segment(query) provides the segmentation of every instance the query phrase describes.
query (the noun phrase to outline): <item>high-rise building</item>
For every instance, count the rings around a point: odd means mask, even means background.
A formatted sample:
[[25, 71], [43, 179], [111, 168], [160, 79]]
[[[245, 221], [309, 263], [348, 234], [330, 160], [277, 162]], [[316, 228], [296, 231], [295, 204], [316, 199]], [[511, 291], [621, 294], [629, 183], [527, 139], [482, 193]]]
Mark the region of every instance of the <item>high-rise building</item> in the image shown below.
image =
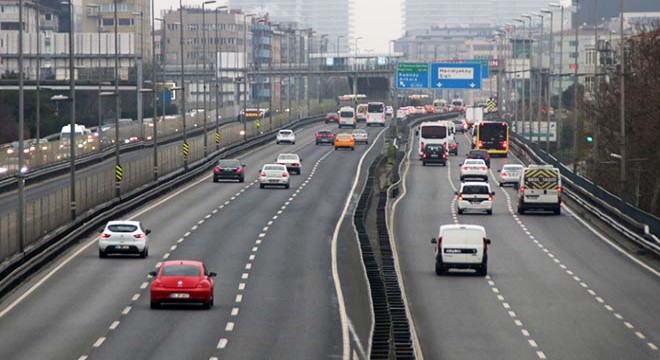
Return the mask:
[[434, 27], [444, 28], [475, 27], [484, 27], [496, 25], [502, 25], [523, 14], [538, 11], [542, 8], [547, 7], [548, 0], [464, 0], [460, 1], [446, 0], [404, 0], [404, 33], [410, 31], [424, 31]]
[[312, 28], [318, 34], [327, 34], [327, 45], [328, 49], [344, 48], [347, 43], [351, 27], [351, 0], [335, 0], [331, 1], [323, 0], [229, 0], [229, 8], [239, 8], [249, 13], [254, 13], [258, 15], [268, 15], [272, 21], [283, 23], [296, 23], [298, 28]]

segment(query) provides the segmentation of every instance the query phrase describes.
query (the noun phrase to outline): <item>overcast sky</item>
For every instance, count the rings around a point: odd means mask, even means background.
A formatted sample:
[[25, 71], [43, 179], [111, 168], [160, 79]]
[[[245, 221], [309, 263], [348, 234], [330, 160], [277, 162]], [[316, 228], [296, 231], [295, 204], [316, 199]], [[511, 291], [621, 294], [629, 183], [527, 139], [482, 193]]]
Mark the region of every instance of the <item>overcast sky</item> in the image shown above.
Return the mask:
[[[401, 3], [402, 0], [353, 0], [355, 4], [355, 9], [357, 13], [356, 35], [364, 37], [359, 42], [360, 51], [367, 50], [372, 50], [383, 53], [387, 53], [390, 40], [396, 39], [400, 36], [402, 24]], [[156, 0], [156, 14], [160, 14], [160, 11], [164, 9], [174, 9], [178, 8], [179, 0]], [[198, 5], [202, 3], [202, 0], [193, 1], [187, 0], [183, 0], [184, 5]], [[220, 0], [217, 5], [223, 5]], [[390, 9], [384, 12], [383, 9]]]

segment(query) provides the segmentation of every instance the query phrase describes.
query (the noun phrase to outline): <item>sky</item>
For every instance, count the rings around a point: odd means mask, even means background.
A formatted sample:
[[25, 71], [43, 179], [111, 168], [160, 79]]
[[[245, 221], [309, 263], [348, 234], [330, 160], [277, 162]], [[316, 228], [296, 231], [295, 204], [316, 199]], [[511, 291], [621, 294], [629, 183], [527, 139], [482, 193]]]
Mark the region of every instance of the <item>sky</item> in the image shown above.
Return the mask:
[[[356, 36], [363, 37], [358, 44], [360, 51], [365, 50], [372, 50], [379, 53], [387, 53], [390, 46], [389, 41], [399, 38], [401, 34], [402, 22], [402, 15], [401, 0], [353, 0], [357, 18], [357, 23], [355, 26]], [[179, 0], [156, 0], [156, 14], [160, 14], [160, 10], [178, 8]], [[184, 5], [198, 5], [202, 3], [202, 0], [193, 1], [183, 0]], [[220, 1], [216, 5], [223, 5]], [[383, 11], [384, 8], [390, 9], [387, 11]]]

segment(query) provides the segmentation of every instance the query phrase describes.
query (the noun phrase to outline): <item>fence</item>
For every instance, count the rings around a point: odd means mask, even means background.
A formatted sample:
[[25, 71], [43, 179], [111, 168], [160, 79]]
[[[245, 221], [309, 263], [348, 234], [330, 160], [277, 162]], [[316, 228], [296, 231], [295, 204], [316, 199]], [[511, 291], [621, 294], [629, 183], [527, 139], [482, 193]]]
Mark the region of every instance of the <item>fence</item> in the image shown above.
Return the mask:
[[[50, 232], [70, 222], [70, 190], [68, 185], [41, 197], [25, 203], [25, 242], [24, 246], [28, 247]], [[115, 198], [115, 177], [113, 167], [93, 174], [77, 177], [75, 186], [78, 214], [82, 214], [98, 206]], [[121, 164], [124, 170], [121, 186], [121, 194], [153, 182], [153, 156], [148, 156]], [[0, 215], [0, 263], [12, 256], [20, 252], [17, 210], [13, 209]], [[184, 164], [181, 148], [181, 141], [177, 143], [159, 147], [158, 158], [159, 176], [164, 176], [182, 168]], [[188, 159], [190, 163], [204, 158], [204, 136], [207, 136], [209, 152], [215, 150], [215, 131], [211, 131], [189, 139], [190, 151]], [[284, 125], [288, 123], [288, 116], [273, 116], [272, 121], [268, 118], [261, 120], [261, 127], [257, 128], [255, 122], [245, 123], [246, 137], [250, 138]], [[234, 122], [220, 127], [221, 139], [220, 147], [243, 142], [243, 123]], [[320, 109], [316, 106], [312, 111], [319, 113]], [[299, 119], [292, 116], [292, 121]]]

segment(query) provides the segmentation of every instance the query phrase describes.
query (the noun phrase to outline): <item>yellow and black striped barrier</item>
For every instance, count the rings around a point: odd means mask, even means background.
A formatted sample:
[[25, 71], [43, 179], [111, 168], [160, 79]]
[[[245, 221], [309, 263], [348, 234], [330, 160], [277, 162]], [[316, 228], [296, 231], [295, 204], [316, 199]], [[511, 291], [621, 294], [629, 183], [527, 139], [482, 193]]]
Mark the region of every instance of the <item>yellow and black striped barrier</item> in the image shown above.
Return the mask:
[[215, 134], [215, 141], [218, 145], [221, 141], [221, 133], [216, 131]]
[[557, 187], [558, 181], [560, 176], [558, 170], [550, 170], [540, 169], [536, 170], [528, 169], [525, 173], [525, 186], [530, 189], [545, 190], [553, 189]]
[[115, 167], [115, 178], [116, 182], [121, 182], [123, 178], [123, 167], [119, 164], [118, 163]]
[[185, 157], [187, 157], [189, 155], [190, 151], [190, 145], [186, 142], [185, 141], [182, 145], [182, 152]]
[[488, 112], [492, 112], [495, 111], [496, 105], [495, 101], [491, 99], [489, 101], [488, 99], [487, 106]]

